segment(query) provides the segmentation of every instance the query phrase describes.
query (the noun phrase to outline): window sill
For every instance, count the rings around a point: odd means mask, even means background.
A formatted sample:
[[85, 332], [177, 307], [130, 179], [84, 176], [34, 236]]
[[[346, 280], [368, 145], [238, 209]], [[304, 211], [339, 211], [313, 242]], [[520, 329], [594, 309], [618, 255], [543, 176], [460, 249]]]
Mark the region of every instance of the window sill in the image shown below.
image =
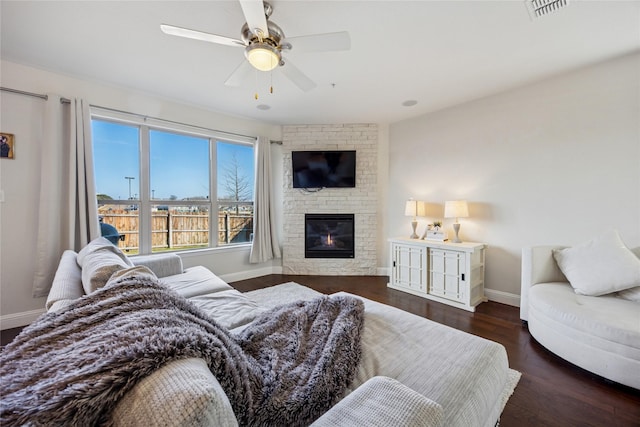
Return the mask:
[[242, 243], [244, 244], [239, 244], [223, 246], [212, 248], [199, 249], [179, 251], [171, 252], [178, 254], [181, 258], [186, 258], [202, 256], [204, 254], [211, 253], [211, 254], [223, 252], [246, 252], [250, 251], [251, 247], [251, 243]]
[[139, 254], [141, 253], [131, 254], [125, 253], [128, 257], [149, 256], [153, 256], [167, 254], [176, 254], [182, 258], [197, 257], [211, 253], [210, 254], [224, 252], [228, 253], [235, 252], [245, 252], [250, 251], [252, 244], [250, 243], [242, 243], [240, 244], [236, 244], [212, 248], [208, 248], [185, 250], [155, 252], [148, 254]]

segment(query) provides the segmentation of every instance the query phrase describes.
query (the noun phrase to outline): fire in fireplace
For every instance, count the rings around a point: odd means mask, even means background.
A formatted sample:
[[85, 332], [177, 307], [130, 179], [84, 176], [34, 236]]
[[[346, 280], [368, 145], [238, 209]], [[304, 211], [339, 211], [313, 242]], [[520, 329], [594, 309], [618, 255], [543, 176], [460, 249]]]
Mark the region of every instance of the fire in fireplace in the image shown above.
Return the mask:
[[354, 214], [305, 214], [305, 258], [354, 258]]

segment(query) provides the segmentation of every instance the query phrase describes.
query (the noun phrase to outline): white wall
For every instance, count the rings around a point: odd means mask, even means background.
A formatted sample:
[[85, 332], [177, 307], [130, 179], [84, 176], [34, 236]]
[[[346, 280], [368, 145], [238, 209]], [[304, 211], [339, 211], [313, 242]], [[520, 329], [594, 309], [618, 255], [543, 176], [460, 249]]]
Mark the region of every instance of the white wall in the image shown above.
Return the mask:
[[389, 253], [389, 246], [387, 241], [388, 235], [388, 215], [389, 163], [389, 124], [378, 124], [378, 137], [377, 180], [377, 211], [378, 215], [377, 222], [377, 257], [378, 275], [389, 275], [388, 263]]
[[[435, 204], [431, 219], [442, 219], [444, 201], [461, 198], [470, 201], [470, 218], [461, 220], [461, 239], [488, 243], [486, 283], [490, 299], [517, 302], [520, 286], [521, 247], [538, 244], [575, 244], [588, 240], [606, 228], [617, 228], [628, 247], [640, 246], [640, 53], [600, 64], [487, 98], [391, 125], [389, 147], [389, 235], [407, 235], [410, 231], [409, 219], [403, 216], [404, 201], [411, 196]], [[450, 219], [443, 223], [452, 234]]]
[[[4, 191], [5, 201], [0, 204], [0, 320], [4, 329], [29, 323], [44, 307], [44, 298], [33, 299], [31, 292], [34, 265], [32, 258], [35, 251], [39, 178], [39, 147], [47, 143], [47, 136], [42, 134], [42, 121], [45, 101], [40, 99], [0, 91], [0, 131], [15, 134], [16, 146], [15, 160], [0, 159], [0, 190]], [[83, 98], [93, 105], [117, 109], [219, 130], [247, 135], [263, 135], [276, 140], [281, 139], [281, 127], [226, 115], [132, 91], [81, 80], [9, 62], [3, 60], [0, 64], [1, 86], [36, 93], [55, 93], [67, 98], [74, 97]], [[226, 250], [203, 251], [183, 256], [185, 266], [203, 264], [229, 281], [270, 273], [280, 269], [280, 260], [258, 265], [248, 264], [249, 248], [245, 247]]]

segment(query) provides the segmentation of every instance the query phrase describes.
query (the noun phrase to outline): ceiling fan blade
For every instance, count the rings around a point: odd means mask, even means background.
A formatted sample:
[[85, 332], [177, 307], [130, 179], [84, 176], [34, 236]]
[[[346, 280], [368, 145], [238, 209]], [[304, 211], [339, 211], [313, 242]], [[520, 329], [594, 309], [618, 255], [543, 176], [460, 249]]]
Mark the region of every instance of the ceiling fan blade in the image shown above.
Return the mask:
[[161, 24], [160, 27], [165, 34], [182, 37], [231, 46], [239, 46], [244, 47], [245, 43], [240, 40], [227, 37], [184, 28], [166, 24]]
[[305, 92], [307, 92], [316, 87], [317, 85], [310, 79], [301, 71], [296, 67], [287, 59], [284, 64], [279, 68], [285, 76], [289, 78], [295, 85]]
[[240, 0], [240, 2], [248, 27], [254, 34], [258, 35], [257, 32], [260, 31], [262, 37], [269, 37], [269, 32], [263, 2], [262, 0]]
[[346, 31], [320, 34], [319, 34], [286, 38], [284, 42], [288, 43], [292, 46], [291, 51], [296, 52], [315, 52], [334, 51], [349, 50], [351, 47], [350, 34]]
[[227, 86], [237, 87], [240, 86], [247, 81], [251, 72], [255, 70], [248, 61], [244, 60], [241, 63], [232, 73], [227, 79], [224, 84]]

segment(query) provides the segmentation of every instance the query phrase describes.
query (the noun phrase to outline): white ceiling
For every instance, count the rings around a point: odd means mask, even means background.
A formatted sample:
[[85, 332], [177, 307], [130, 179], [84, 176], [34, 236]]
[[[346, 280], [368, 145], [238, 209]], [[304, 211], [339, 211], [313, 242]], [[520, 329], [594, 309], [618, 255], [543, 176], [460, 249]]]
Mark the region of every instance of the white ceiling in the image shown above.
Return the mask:
[[[640, 50], [640, 1], [597, 1], [575, 0], [555, 14], [531, 21], [524, 1], [296, 1], [272, 0], [274, 11], [271, 18], [289, 37], [346, 30], [351, 34], [351, 51], [326, 53], [294, 53], [285, 56], [317, 84], [317, 88], [303, 93], [280, 73], [254, 73], [241, 88], [225, 87], [224, 82], [244, 58], [242, 49], [164, 35], [159, 28], [161, 22], [237, 38], [244, 20], [239, 1], [42, 1], [0, 1], [1, 24], [1, 55], [3, 59], [78, 77], [139, 90], [197, 106], [276, 124], [348, 123], [361, 122], [391, 123], [482, 97], [566, 71]], [[401, 106], [405, 100], [417, 100], [414, 107]], [[261, 103], [272, 107], [265, 111], [257, 108]], [[274, 94], [267, 93], [272, 78]], [[253, 99], [257, 89], [260, 99]]]

